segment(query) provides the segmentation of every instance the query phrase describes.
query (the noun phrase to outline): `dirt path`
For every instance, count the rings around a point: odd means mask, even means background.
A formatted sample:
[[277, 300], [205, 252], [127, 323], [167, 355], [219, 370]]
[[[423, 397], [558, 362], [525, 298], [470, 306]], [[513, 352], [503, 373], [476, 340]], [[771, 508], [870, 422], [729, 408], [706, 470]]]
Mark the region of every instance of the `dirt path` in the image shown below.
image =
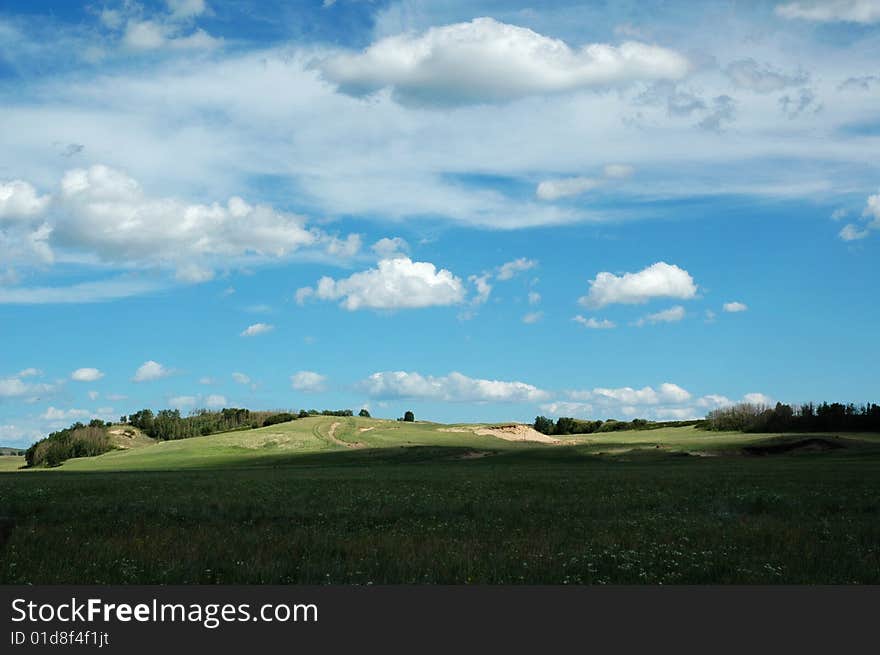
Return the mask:
[[341, 424], [341, 422], [335, 422], [330, 425], [327, 433], [327, 437], [332, 443], [349, 448], [361, 448], [365, 447], [365, 444], [358, 442], [350, 442], [344, 441], [335, 436], [336, 430]]

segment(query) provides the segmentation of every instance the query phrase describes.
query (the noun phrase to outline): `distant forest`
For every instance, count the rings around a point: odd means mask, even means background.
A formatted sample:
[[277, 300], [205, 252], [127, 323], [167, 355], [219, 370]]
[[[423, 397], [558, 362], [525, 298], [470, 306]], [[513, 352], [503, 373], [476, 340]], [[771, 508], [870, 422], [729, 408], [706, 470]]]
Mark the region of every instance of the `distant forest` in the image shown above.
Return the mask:
[[649, 430], [670, 427], [697, 425], [703, 421], [700, 420], [656, 422], [638, 418], [628, 421], [621, 421], [612, 419], [606, 420], [585, 420], [566, 417], [560, 417], [556, 420], [543, 416], [537, 416], [532, 427], [536, 430], [547, 435], [562, 435], [585, 434], [614, 432], [626, 430]]
[[772, 432], [823, 432], [830, 431], [853, 432], [880, 432], [880, 405], [872, 403], [861, 405], [824, 402], [820, 404], [789, 405], [778, 402], [774, 408], [746, 403], [711, 411], [701, 425], [704, 429], [716, 431]]
[[779, 403], [774, 407], [744, 403], [713, 410], [702, 420], [658, 422], [638, 418], [630, 421], [603, 420], [589, 420], [561, 417], [556, 420], [542, 416], [535, 417], [534, 429], [548, 435], [592, 434], [625, 430], [649, 430], [658, 428], [690, 425], [710, 431], [777, 432], [880, 432], [880, 405], [869, 403], [864, 405], [823, 402], [819, 404], [790, 405]]

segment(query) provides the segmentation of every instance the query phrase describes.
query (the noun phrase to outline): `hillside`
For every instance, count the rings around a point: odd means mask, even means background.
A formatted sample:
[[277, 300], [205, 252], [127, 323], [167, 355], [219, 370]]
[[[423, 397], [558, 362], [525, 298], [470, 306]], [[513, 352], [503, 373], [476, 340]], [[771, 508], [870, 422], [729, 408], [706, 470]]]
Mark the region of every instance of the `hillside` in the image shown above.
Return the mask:
[[[549, 437], [521, 424], [442, 424], [426, 422], [411, 423], [373, 418], [315, 416], [256, 429], [236, 431], [186, 439], [156, 442], [130, 426], [113, 426], [110, 430], [115, 450], [96, 457], [67, 460], [60, 468], [64, 470], [160, 470], [240, 466], [274, 466], [308, 461], [303, 457], [344, 452], [348, 461], [392, 461], [473, 459], [499, 456], [527, 450], [561, 451], [556, 455], [615, 457], [670, 455], [710, 456], [747, 454], [744, 449], [767, 442], [768, 434], [753, 434], [708, 432], [690, 427], [682, 427]], [[852, 448], [878, 442], [878, 436], [861, 434], [844, 441]], [[797, 442], [798, 435], [788, 435], [782, 440]]]

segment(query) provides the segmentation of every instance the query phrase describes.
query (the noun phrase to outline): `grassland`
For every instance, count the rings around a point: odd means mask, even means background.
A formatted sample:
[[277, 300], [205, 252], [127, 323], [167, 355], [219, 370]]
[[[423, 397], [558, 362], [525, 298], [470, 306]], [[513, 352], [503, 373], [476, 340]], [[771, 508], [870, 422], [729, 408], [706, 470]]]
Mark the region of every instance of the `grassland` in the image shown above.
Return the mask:
[[552, 446], [475, 434], [470, 427], [364, 419], [316, 417], [254, 430], [167, 442], [71, 461], [54, 470], [18, 470], [21, 458], [0, 458], [0, 517], [15, 525], [0, 553], [0, 583], [713, 583], [879, 583], [880, 573], [880, 435], [777, 436], [709, 433], [687, 428], [563, 437], [564, 443]]

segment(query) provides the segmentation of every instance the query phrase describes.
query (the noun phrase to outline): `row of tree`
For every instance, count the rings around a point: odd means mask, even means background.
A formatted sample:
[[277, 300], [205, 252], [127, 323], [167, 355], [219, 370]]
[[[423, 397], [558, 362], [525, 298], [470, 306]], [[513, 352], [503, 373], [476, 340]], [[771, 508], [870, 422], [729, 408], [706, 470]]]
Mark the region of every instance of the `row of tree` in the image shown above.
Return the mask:
[[862, 405], [824, 402], [820, 404], [791, 405], [778, 403], [772, 408], [762, 405], [744, 403], [711, 411], [700, 425], [708, 430], [721, 431], [766, 432], [823, 432], [828, 431], [861, 432], [865, 431], [880, 432], [880, 405], [872, 403]]
[[584, 434], [613, 432], [627, 430], [645, 430], [667, 427], [696, 424], [700, 421], [684, 421], [656, 422], [638, 418], [628, 421], [621, 421], [612, 419], [606, 420], [585, 420], [568, 417], [560, 417], [556, 420], [543, 416], [537, 416], [532, 427], [546, 435], [561, 435]]
[[[226, 408], [216, 411], [201, 409], [195, 410], [187, 416], [182, 416], [178, 409], [164, 409], [155, 413], [149, 409], [144, 409], [127, 416], [121, 416], [120, 421], [137, 427], [150, 437], [160, 440], [176, 440], [238, 430], [252, 429], [319, 415], [328, 416], [350, 417], [354, 415], [351, 409], [335, 410], [326, 410], [305, 409], [294, 412], [253, 411], [243, 408]], [[361, 410], [360, 416], [370, 416], [366, 410]]]

